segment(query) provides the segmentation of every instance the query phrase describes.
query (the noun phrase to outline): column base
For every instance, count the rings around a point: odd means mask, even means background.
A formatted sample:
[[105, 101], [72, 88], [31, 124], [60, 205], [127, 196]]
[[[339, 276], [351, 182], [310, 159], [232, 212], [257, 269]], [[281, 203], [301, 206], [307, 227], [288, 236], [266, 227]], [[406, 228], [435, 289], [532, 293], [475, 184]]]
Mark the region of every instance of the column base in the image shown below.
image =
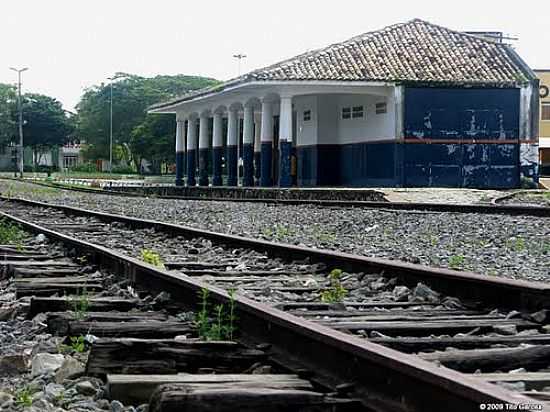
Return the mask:
[[208, 165], [208, 161], [209, 149], [205, 148], [199, 150], [199, 186], [209, 186]]
[[227, 167], [228, 177], [227, 186], [237, 186], [237, 161], [238, 163], [237, 154], [238, 156], [237, 149], [237, 145], [233, 146], [227, 146]]
[[175, 161], [176, 159], [176, 177], [175, 182], [176, 186], [182, 186], [184, 182], [183, 183], [184, 167], [184, 152], [176, 152]]
[[243, 186], [250, 187], [254, 186], [253, 167], [253, 162], [254, 150], [252, 144], [244, 144], [243, 147]]
[[273, 185], [272, 172], [272, 155], [273, 157], [272, 148], [272, 142], [261, 142], [261, 167], [260, 186], [265, 187], [269, 187]]
[[196, 172], [196, 150], [194, 149], [192, 150], [188, 150], [187, 153], [187, 186], [195, 186], [196, 184], [196, 180], [195, 176]]
[[255, 180], [259, 182], [259, 181], [261, 174], [261, 152], [259, 151], [255, 151], [254, 154], [254, 174]]
[[292, 186], [292, 183], [290, 171], [291, 163], [291, 154], [292, 142], [282, 141], [280, 143], [280, 168], [279, 187], [288, 187]]
[[212, 186], [222, 186], [222, 165], [223, 147], [213, 147], [212, 153], [213, 155], [213, 168]]

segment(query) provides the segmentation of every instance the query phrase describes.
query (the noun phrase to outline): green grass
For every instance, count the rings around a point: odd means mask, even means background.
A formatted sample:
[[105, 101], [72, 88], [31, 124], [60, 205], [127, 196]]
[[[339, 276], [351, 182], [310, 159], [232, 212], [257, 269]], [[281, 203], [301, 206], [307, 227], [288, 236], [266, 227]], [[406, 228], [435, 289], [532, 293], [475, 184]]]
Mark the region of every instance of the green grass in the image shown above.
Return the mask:
[[0, 244], [6, 244], [15, 245], [20, 248], [24, 239], [26, 235], [24, 231], [20, 227], [20, 226], [4, 218], [0, 218]]
[[451, 255], [449, 259], [449, 267], [456, 270], [461, 269], [464, 267], [465, 259], [463, 255]]
[[29, 387], [27, 386], [26, 386], [16, 391], [14, 396], [15, 398], [15, 403], [19, 406], [27, 407], [31, 407], [32, 405], [32, 397], [33, 393]]
[[163, 268], [165, 267], [161, 257], [159, 254], [151, 250], [147, 249], [143, 249], [141, 252], [141, 259], [145, 262], [157, 267]]
[[228, 340], [232, 341], [236, 328], [235, 301], [234, 297], [235, 291], [231, 289], [228, 292], [230, 300], [228, 309], [223, 304], [219, 304], [212, 307], [209, 302], [209, 292], [206, 288], [199, 291], [199, 297], [201, 301], [200, 310], [197, 314], [195, 321], [197, 325], [198, 334], [201, 339], [209, 341], [219, 341]]

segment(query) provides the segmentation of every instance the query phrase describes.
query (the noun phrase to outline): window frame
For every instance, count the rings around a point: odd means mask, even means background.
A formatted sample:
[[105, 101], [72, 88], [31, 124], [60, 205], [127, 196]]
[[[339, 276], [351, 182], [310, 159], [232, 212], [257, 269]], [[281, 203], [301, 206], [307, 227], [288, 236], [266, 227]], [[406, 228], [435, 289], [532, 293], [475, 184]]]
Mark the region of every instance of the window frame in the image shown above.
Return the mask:
[[[550, 122], [550, 102], [541, 102], [541, 107], [540, 120], [546, 122]], [[544, 108], [548, 109], [547, 110], [548, 117], [546, 118], [545, 119], [543, 115], [544, 113]]]
[[350, 120], [365, 119], [365, 115], [366, 113], [365, 109], [365, 105], [359, 105], [355, 106], [345, 106], [341, 107], [341, 111], [340, 115], [342, 120]]
[[311, 121], [312, 117], [311, 114], [311, 110], [309, 109], [303, 111], [303, 122], [307, 122]]
[[379, 115], [380, 114], [387, 114], [387, 102], [379, 102], [375, 104], [375, 114]]

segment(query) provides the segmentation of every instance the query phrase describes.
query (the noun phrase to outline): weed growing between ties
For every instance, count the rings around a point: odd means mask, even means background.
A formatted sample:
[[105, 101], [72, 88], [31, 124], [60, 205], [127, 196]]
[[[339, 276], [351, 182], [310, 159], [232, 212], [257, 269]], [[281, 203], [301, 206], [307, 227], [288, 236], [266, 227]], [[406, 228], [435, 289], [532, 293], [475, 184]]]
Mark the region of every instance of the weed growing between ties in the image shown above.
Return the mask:
[[70, 348], [74, 351], [80, 353], [84, 352], [86, 349], [84, 336], [80, 335], [81, 336], [74, 337], [70, 337]]
[[143, 249], [141, 252], [141, 259], [145, 262], [157, 267], [163, 268], [165, 267], [163, 262], [162, 259], [159, 254], [151, 250], [147, 249]]
[[236, 329], [235, 301], [234, 298], [235, 291], [231, 289], [228, 293], [230, 297], [229, 307], [227, 308], [222, 304], [216, 305], [212, 308], [208, 301], [209, 293], [208, 289], [201, 289], [199, 296], [201, 300], [200, 310], [196, 316], [195, 320], [198, 328], [198, 333], [200, 338], [205, 340], [212, 341], [232, 340]]
[[337, 303], [342, 301], [346, 296], [348, 291], [343, 287], [340, 280], [342, 273], [342, 269], [334, 269], [329, 273], [330, 283], [330, 288], [326, 290], [321, 293], [321, 301], [328, 303]]
[[15, 403], [19, 406], [27, 407], [31, 407], [33, 402], [32, 397], [33, 393], [31, 389], [27, 386], [24, 387], [16, 391], [14, 395], [15, 399]]
[[0, 218], [0, 244], [8, 244], [15, 245], [21, 249], [23, 240], [25, 237], [25, 233], [18, 224], [13, 223], [4, 218]]
[[89, 311], [90, 302], [89, 301], [89, 295], [85, 287], [80, 294], [76, 296], [72, 303], [73, 311], [74, 318], [77, 320], [81, 320], [85, 319]]

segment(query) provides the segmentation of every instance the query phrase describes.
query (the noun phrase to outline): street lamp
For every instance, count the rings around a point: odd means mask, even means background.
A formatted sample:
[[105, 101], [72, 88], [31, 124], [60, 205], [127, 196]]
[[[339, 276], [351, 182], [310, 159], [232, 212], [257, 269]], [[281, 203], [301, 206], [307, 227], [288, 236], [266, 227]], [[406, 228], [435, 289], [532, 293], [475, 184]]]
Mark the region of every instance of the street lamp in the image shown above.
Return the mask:
[[113, 142], [113, 81], [118, 79], [128, 77], [124, 75], [114, 75], [116, 76], [106, 78], [110, 81], [110, 144], [109, 167], [109, 173], [112, 174]]
[[234, 58], [238, 59], [238, 76], [242, 75], [241, 74], [241, 60], [247, 57], [245, 54], [240, 53], [238, 54], [233, 55]]
[[24, 171], [23, 162], [23, 125], [22, 112], [21, 89], [21, 73], [29, 69], [27, 67], [20, 69], [10, 67], [10, 70], [14, 71], [18, 73], [18, 109], [19, 137], [18, 160], [18, 165], [20, 176], [20, 178], [23, 178], [23, 169]]

